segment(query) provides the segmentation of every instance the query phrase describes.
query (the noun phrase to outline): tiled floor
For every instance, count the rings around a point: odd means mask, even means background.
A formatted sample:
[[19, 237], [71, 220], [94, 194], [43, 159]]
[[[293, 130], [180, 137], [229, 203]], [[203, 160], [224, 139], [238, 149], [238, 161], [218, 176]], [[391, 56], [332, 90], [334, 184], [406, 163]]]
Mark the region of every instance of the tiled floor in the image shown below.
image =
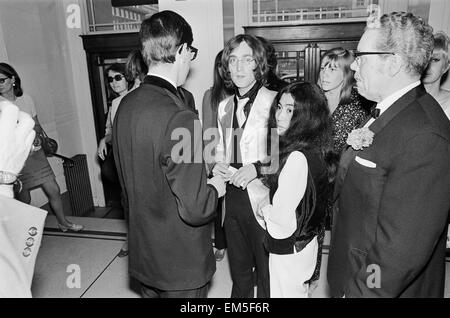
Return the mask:
[[[32, 288], [33, 296], [39, 298], [45, 297], [96, 298], [132, 298], [139, 297], [139, 283], [130, 279], [127, 268], [128, 264], [128, 257], [120, 258], [117, 255], [125, 239], [126, 228], [123, 219], [85, 218], [68, 217], [74, 221], [87, 226], [81, 234], [69, 233], [63, 233], [57, 230], [55, 216], [49, 215], [46, 221], [46, 227], [36, 264]], [[224, 259], [217, 263], [217, 269], [210, 286], [208, 298], [229, 298], [232, 286], [227, 257], [227, 253]], [[325, 248], [322, 263], [320, 284], [311, 296], [316, 297], [328, 297], [328, 292], [325, 277], [328, 255]], [[450, 298], [450, 275], [446, 276], [446, 297]], [[450, 273], [450, 262], [447, 262], [447, 273]]]
[[[123, 220], [109, 219], [68, 217], [72, 220], [87, 226], [82, 234], [74, 233], [62, 233], [56, 230], [56, 219], [52, 216], [48, 216], [46, 222], [46, 228], [37, 260], [32, 287], [33, 296], [39, 298], [45, 297], [122, 298], [130, 298], [139, 297], [139, 284], [135, 281], [130, 279], [127, 268], [128, 264], [128, 257], [120, 258], [117, 255], [125, 240], [125, 226]], [[223, 261], [217, 263], [217, 269], [210, 285], [208, 297], [217, 298], [228, 298], [231, 293], [231, 282], [226, 255]], [[80, 273], [80, 285], [76, 284], [76, 272]]]

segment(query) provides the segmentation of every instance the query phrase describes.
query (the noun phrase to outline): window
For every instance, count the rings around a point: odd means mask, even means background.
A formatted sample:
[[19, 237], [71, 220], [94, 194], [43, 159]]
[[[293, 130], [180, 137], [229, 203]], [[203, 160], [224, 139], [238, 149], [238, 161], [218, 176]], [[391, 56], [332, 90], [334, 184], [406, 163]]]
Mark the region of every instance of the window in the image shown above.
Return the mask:
[[110, 0], [86, 0], [86, 15], [88, 23], [88, 28], [87, 33], [104, 33], [127, 32], [135, 32], [139, 30], [141, 22], [155, 13], [159, 11], [158, 4], [141, 5], [137, 5], [118, 7], [113, 7]]
[[374, 4], [377, 9], [379, 0], [320, 0], [308, 1], [286, 0], [248, 0], [251, 6], [251, 17], [249, 17], [250, 24], [255, 26], [260, 25], [267, 25], [278, 24], [276, 25], [321, 22], [334, 22], [357, 21], [365, 21], [368, 15], [367, 9]]
[[365, 7], [367, 6], [366, 1], [367, 0], [357, 0], [356, 3], [356, 7]]

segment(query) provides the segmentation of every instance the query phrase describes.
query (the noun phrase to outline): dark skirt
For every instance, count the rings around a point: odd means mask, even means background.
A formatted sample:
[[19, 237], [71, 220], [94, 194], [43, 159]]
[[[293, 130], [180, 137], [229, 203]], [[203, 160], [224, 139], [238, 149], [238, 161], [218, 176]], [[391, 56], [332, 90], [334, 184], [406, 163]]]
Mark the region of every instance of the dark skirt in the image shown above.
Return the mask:
[[24, 189], [31, 189], [39, 186], [48, 181], [55, 179], [55, 175], [51, 167], [43, 150], [42, 149], [30, 153], [20, 174], [19, 178], [22, 183]]

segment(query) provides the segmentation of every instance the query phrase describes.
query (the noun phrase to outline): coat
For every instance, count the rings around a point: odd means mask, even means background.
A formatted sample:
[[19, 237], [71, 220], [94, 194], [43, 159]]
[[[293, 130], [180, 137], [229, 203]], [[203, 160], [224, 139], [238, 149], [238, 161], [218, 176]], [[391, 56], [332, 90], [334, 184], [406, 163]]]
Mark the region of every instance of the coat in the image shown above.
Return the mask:
[[0, 297], [31, 297], [31, 285], [33, 277], [35, 264], [43, 234], [45, 220], [47, 212], [41, 209], [30, 206], [8, 197], [0, 195]]
[[[201, 154], [201, 126], [195, 113], [184, 105], [173, 86], [163, 79], [153, 76], [147, 76], [138, 88], [123, 98], [115, 120], [113, 130], [113, 149], [120, 182], [123, 190], [125, 202], [129, 210], [129, 270], [131, 275], [145, 285], [163, 290], [186, 290], [202, 287], [210, 280], [215, 270], [215, 266], [209, 222], [214, 219], [218, 194], [214, 187], [207, 185], [207, 178]], [[180, 131], [189, 148], [171, 153], [181, 142], [172, 139], [172, 132], [176, 139]], [[187, 162], [177, 163], [180, 154], [187, 158]]]
[[395, 102], [368, 127], [374, 134], [373, 144], [357, 152], [349, 147], [342, 157], [336, 183], [336, 191], [339, 195], [337, 208], [333, 219], [332, 236], [328, 266], [328, 279], [332, 296], [361, 297], [443, 297], [445, 278], [445, 258], [447, 230], [447, 218], [450, 205], [450, 123], [437, 102], [420, 85], [408, 92]]
[[[242, 164], [245, 165], [264, 160], [268, 156], [267, 147], [267, 131], [270, 108], [277, 92], [271, 91], [264, 87], [261, 87], [254, 101], [244, 128], [240, 142], [240, 148], [242, 159]], [[232, 146], [234, 107], [234, 95], [220, 102], [218, 109], [218, 126], [220, 138], [216, 150], [215, 158], [217, 162], [229, 163], [231, 159], [232, 150]], [[269, 202], [269, 189], [263, 185], [260, 179], [256, 178], [247, 185], [247, 190], [250, 201], [255, 217], [262, 228], [266, 228], [264, 222], [261, 218], [257, 216], [258, 211]]]

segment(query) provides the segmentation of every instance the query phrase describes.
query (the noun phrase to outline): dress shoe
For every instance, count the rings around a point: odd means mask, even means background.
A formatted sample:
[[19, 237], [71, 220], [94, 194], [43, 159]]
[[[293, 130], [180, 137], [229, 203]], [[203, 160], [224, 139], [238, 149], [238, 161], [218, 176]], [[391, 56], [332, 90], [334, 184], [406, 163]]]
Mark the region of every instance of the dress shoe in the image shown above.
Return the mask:
[[220, 249], [222, 250], [216, 250], [215, 255], [215, 257], [216, 261], [220, 261], [224, 258], [226, 250], [224, 249]]
[[68, 226], [62, 225], [63, 224], [58, 224], [59, 229], [63, 232], [71, 231], [76, 232], [78, 232], [84, 229], [84, 226], [79, 224], [72, 223]]

